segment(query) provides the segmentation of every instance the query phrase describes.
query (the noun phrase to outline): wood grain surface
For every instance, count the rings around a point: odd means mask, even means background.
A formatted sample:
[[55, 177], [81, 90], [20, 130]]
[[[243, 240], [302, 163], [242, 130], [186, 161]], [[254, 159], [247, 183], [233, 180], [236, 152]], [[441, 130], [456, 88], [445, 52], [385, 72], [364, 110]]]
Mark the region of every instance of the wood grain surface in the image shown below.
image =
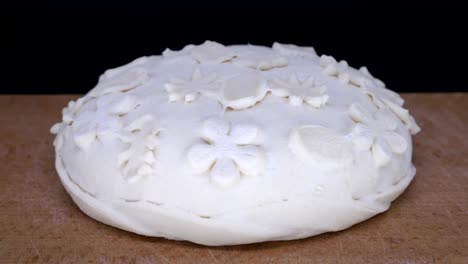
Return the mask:
[[422, 128], [422, 132], [414, 137], [414, 163], [417, 169], [416, 177], [405, 193], [394, 202], [390, 210], [344, 231], [325, 234], [302, 240], [282, 242], [271, 242], [229, 247], [206, 247], [190, 243], [140, 236], [99, 223], [83, 214], [74, 204], [62, 186], [54, 168], [53, 136], [49, 134], [49, 127], [60, 118], [61, 110], [69, 100], [78, 96], [0, 96], [0, 263], [74, 263], [78, 262], [101, 263], [105, 262], [120, 263], [376, 263], [468, 263], [468, 94], [405, 94], [406, 104]]

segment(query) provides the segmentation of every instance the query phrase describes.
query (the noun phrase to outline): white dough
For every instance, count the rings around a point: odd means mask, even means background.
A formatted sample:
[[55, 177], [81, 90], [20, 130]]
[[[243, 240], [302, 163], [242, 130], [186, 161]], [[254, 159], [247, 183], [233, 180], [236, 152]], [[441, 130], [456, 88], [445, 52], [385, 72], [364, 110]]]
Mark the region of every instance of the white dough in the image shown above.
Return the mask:
[[332, 231], [342, 230], [388, 209], [391, 202], [403, 192], [415, 175], [415, 169], [411, 162], [412, 150], [411, 136], [420, 130], [413, 118], [403, 106], [404, 101], [399, 95], [385, 88], [384, 83], [373, 77], [365, 67], [356, 70], [343, 61], [338, 62], [331, 56], [318, 56], [313, 48], [276, 43], [270, 48], [251, 45], [226, 46], [209, 41], [199, 45], [189, 45], [180, 51], [166, 50], [162, 56], [143, 57], [121, 67], [106, 71], [100, 78], [96, 87], [83, 97], [70, 103], [63, 111], [63, 120], [50, 129], [55, 135], [56, 167], [62, 183], [80, 209], [91, 217], [106, 224], [143, 235], [190, 241], [206, 245], [232, 245], [274, 240], [298, 239]]

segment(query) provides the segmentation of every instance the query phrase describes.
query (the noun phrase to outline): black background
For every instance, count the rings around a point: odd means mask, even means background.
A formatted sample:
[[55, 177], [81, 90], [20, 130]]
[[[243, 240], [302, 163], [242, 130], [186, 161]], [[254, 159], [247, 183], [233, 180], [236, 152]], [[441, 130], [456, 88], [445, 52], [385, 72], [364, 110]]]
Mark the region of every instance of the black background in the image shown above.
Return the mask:
[[339, 60], [344, 59], [353, 67], [367, 66], [373, 75], [383, 80], [388, 87], [399, 92], [441, 92], [468, 91], [467, 42], [468, 28], [466, 4], [461, 1], [414, 2], [350, 1], [317, 2], [309, 1], [196, 1], [103, 1], [97, 2], [43, 1], [31, 2], [19, 1], [4, 3], [0, 10], [1, 24], [0, 93], [84, 93], [95, 85], [98, 77], [104, 70], [127, 63], [140, 56], [159, 54], [167, 47], [178, 50], [187, 44], [198, 44], [208, 39], [225, 44], [254, 44], [271, 46], [274, 41], [315, 47], [318, 54], [330, 54]]

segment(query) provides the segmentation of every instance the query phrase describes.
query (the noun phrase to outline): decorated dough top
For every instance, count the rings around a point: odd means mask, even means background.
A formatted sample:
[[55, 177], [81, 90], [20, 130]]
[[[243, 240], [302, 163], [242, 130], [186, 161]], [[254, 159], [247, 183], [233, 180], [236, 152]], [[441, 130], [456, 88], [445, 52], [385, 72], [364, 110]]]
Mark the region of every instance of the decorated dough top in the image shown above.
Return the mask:
[[57, 134], [55, 142], [57, 154], [71, 181], [88, 195], [103, 200], [121, 200], [125, 202], [147, 202], [196, 216], [206, 218], [239, 217], [237, 213], [247, 209], [297, 199], [307, 199], [312, 203], [326, 200], [350, 203], [377, 210], [387, 207], [393, 198], [382, 195], [411, 171], [411, 134], [417, 133], [419, 128], [407, 110], [402, 107], [403, 101], [399, 95], [385, 88], [384, 83], [373, 77], [365, 67], [356, 69], [329, 56], [318, 56], [313, 48], [275, 43], [272, 48], [250, 45], [225, 46], [215, 42], [208, 41], [199, 45], [189, 45], [178, 51], [167, 50], [160, 56], [142, 57], [124, 66], [106, 71], [99, 79], [98, 85], [82, 98], [71, 102], [63, 111], [63, 121], [52, 127], [52, 132]]

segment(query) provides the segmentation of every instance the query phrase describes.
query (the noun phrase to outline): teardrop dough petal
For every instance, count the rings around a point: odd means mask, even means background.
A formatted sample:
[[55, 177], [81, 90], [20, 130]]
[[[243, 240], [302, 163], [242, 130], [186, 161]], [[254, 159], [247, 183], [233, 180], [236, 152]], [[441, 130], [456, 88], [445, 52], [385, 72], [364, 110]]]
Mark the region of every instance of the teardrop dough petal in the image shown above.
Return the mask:
[[227, 187], [232, 185], [237, 182], [240, 178], [240, 174], [239, 170], [232, 160], [228, 158], [224, 157], [219, 159], [218, 159], [212, 169], [211, 174], [211, 181], [217, 185], [221, 187]]
[[378, 168], [386, 166], [391, 160], [392, 155], [392, 151], [391, 149], [386, 142], [381, 139], [378, 139], [376, 143], [373, 145], [371, 150], [372, 152], [373, 157], [377, 167]]
[[242, 173], [249, 176], [255, 176], [259, 175], [261, 171], [263, 171], [265, 164], [264, 158], [260, 150], [255, 146], [250, 145], [248, 146], [240, 146], [237, 151], [232, 156], [232, 158]]
[[189, 149], [187, 156], [188, 161], [190, 165], [195, 172], [199, 174], [208, 171], [215, 161], [216, 157], [216, 153], [213, 149], [213, 146], [205, 144], [198, 144]]
[[234, 143], [239, 145], [243, 145], [252, 143], [254, 141], [258, 134], [258, 129], [256, 126], [248, 124], [238, 124], [232, 128], [230, 135], [231, 138]]
[[408, 144], [405, 138], [404, 138], [400, 135], [394, 132], [388, 132], [384, 134], [384, 137], [388, 144], [390, 146], [394, 153], [401, 154], [402, 154], [407, 150], [408, 146]]

